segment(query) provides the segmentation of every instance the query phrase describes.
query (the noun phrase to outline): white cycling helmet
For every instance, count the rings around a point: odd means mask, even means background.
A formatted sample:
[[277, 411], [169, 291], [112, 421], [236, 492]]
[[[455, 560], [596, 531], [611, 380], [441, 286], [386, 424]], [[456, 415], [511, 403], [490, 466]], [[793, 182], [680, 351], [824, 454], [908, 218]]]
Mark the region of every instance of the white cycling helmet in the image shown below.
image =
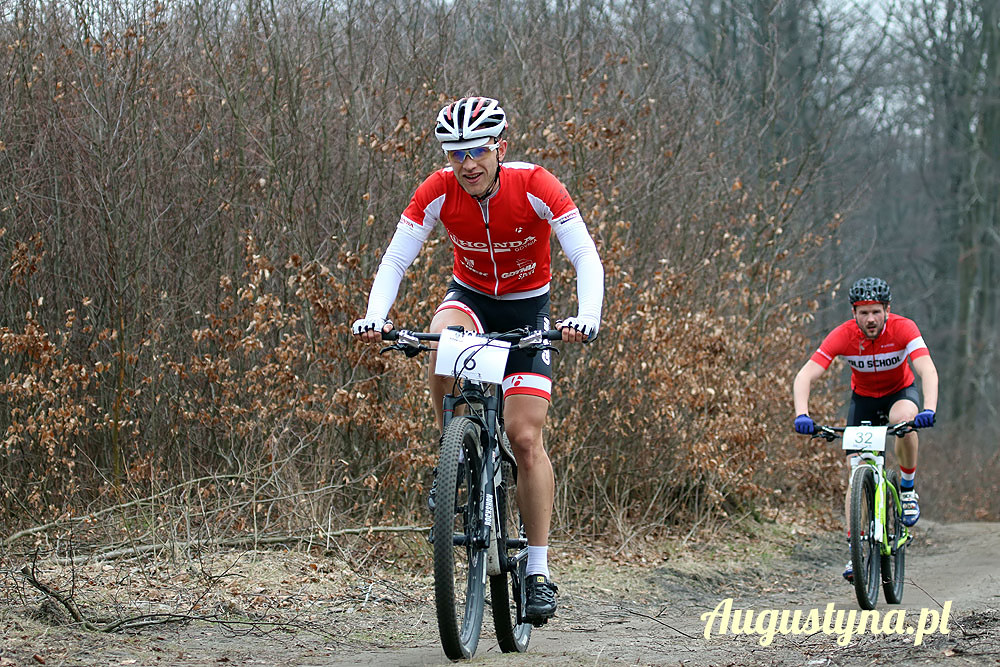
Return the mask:
[[496, 99], [482, 97], [469, 97], [457, 100], [445, 106], [438, 114], [435, 129], [435, 135], [445, 151], [468, 149], [491, 144], [507, 127], [506, 115]]

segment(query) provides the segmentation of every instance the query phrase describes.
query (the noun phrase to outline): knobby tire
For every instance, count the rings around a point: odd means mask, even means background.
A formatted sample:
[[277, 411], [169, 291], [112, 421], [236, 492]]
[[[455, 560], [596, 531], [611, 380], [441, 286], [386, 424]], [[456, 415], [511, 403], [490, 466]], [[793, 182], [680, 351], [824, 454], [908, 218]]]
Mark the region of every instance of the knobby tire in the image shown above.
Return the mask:
[[[886, 504], [886, 530], [888, 537], [887, 543], [890, 550], [889, 555], [881, 554], [881, 571], [883, 592], [887, 603], [892, 604], [899, 604], [902, 600], [904, 584], [905, 564], [905, 543], [899, 546], [898, 542], [902, 539], [904, 528], [901, 519], [901, 507], [897, 504], [899, 500], [899, 482], [898, 473], [893, 470], [887, 475]], [[888, 485], [896, 490], [895, 496]]]
[[[470, 468], [470, 452], [477, 453], [480, 447], [480, 429], [476, 423], [466, 417], [456, 417], [449, 422], [442, 438], [436, 481], [433, 535], [435, 601], [439, 632], [445, 654], [452, 660], [471, 658], [477, 648], [481, 632], [485, 603], [486, 551], [473, 545], [472, 539], [477, 533], [482, 517], [479, 471]], [[465, 545], [456, 545], [453, 536], [467, 537]]]
[[851, 482], [850, 523], [850, 547], [855, 591], [858, 602], [862, 609], [873, 610], [877, 603], [880, 580], [879, 575], [880, 560], [879, 545], [874, 536], [875, 522], [875, 492], [876, 488], [874, 472], [870, 466], [861, 463], [854, 471]]
[[526, 549], [506, 548], [506, 540], [523, 537], [523, 528], [516, 502], [514, 473], [509, 463], [502, 462], [502, 485], [497, 488], [497, 515], [500, 520], [500, 534], [496, 536], [499, 548], [510, 556], [512, 571], [490, 576], [491, 607], [497, 640], [502, 652], [523, 652], [527, 650], [532, 628], [530, 624], [517, 622], [526, 602], [526, 572], [527, 562]]

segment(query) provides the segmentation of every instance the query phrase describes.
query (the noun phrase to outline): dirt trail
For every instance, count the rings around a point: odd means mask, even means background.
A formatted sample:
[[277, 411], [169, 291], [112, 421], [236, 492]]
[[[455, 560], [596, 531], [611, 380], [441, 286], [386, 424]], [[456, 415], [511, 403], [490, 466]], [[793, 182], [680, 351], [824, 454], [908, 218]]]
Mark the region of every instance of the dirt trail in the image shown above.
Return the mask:
[[[908, 555], [904, 604], [891, 608], [880, 598], [878, 610], [883, 616], [896, 607], [912, 627], [925, 615], [925, 629], [933, 618], [925, 609], [941, 612], [949, 601], [948, 634], [927, 633], [918, 647], [910, 634], [860, 634], [839, 646], [837, 633], [775, 634], [771, 643], [763, 646], [761, 634], [718, 634], [719, 622], [714, 623], [712, 636], [706, 640], [703, 616], [731, 597], [733, 610], [755, 610], [801, 610], [804, 621], [814, 609], [821, 621], [829, 604], [846, 615], [857, 608], [852, 588], [839, 577], [848, 553], [842, 535], [829, 533], [790, 537], [762, 549], [707, 562], [689, 555], [656, 564], [621, 566], [561, 562], [556, 572], [561, 594], [558, 618], [534, 633], [527, 655], [501, 655], [487, 627], [473, 664], [534, 665], [622, 664], [690, 666], [764, 664], [778, 665], [937, 664], [1000, 665], [1000, 525], [987, 523], [939, 524], [923, 520]], [[353, 597], [317, 603], [307, 609], [289, 604], [288, 628], [266, 632], [200, 622], [108, 637], [28, 616], [29, 607], [0, 606], [0, 628], [4, 635], [0, 666], [31, 664], [35, 653], [50, 665], [203, 665], [236, 664], [300, 666], [393, 665], [448, 665], [437, 640], [430, 584], [425, 580], [361, 582]]]
[[[645, 578], [624, 577], [628, 587], [615, 591], [614, 575], [597, 585], [582, 571], [579, 577], [563, 577], [559, 619], [534, 634], [528, 655], [501, 656], [492, 642], [481, 647], [474, 664], [536, 665], [667, 664], [688, 666], [762, 664], [786, 665], [935, 664], [947, 658], [952, 664], [1000, 664], [1000, 525], [981, 523], [942, 525], [926, 522], [920, 526], [919, 539], [908, 555], [903, 608], [907, 622], [916, 625], [924, 608], [939, 610], [950, 600], [949, 634], [926, 634], [920, 646], [914, 646], [912, 635], [858, 635], [841, 647], [835, 634], [776, 635], [769, 646], [760, 646], [761, 635], [718, 635], [718, 622], [709, 640], [704, 637], [705, 625], [700, 616], [731, 597], [733, 610], [820, 609], [821, 618], [829, 603], [842, 610], [857, 609], [852, 588], [839, 577], [848, 552], [839, 534], [823, 534], [804, 540], [787, 555], [742, 565], [724, 573], [692, 563], [651, 568]], [[341, 654], [325, 665], [445, 665], [429, 619], [431, 637], [408, 647]], [[893, 610], [880, 598], [879, 612]], [[927, 612], [926, 629], [933, 618]]]

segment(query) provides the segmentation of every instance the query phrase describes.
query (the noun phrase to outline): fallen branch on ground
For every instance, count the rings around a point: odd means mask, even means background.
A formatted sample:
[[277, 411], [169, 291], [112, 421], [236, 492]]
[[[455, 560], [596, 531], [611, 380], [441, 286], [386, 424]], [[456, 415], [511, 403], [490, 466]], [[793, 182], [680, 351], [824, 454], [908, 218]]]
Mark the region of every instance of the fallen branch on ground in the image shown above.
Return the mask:
[[270, 545], [294, 542], [317, 542], [347, 535], [367, 535], [377, 533], [387, 533], [428, 532], [430, 527], [420, 526], [374, 526], [370, 527], [348, 528], [328, 532], [324, 531], [300, 535], [250, 536], [231, 538], [214, 538], [181, 542], [168, 542], [160, 544], [141, 544], [77, 557], [52, 559], [56, 564], [69, 565], [127, 557], [159, 552], [170, 549], [186, 550], [192, 548], [217, 547], [245, 547], [255, 545]]
[[66, 609], [73, 619], [85, 629], [92, 632], [109, 633], [137, 629], [157, 625], [198, 621], [221, 625], [231, 629], [245, 627], [254, 630], [268, 629], [269, 630], [294, 628], [299, 629], [308, 629], [329, 639], [334, 638], [330, 633], [292, 624], [263, 621], [222, 619], [217, 617], [175, 613], [153, 613], [124, 618], [102, 625], [93, 622], [86, 618], [71, 596], [64, 595], [38, 579], [32, 568], [26, 565], [19, 571], [26, 581], [35, 588], [61, 605]]

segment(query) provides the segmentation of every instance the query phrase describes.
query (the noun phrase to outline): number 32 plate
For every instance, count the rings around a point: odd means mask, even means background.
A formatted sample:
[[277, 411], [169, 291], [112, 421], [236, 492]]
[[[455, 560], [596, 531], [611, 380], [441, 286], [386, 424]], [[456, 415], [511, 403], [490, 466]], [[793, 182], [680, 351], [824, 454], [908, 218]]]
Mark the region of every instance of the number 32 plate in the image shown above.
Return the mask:
[[887, 429], [886, 427], [860, 426], [845, 428], [842, 438], [842, 448], [845, 450], [859, 450], [873, 452], [884, 452]]

